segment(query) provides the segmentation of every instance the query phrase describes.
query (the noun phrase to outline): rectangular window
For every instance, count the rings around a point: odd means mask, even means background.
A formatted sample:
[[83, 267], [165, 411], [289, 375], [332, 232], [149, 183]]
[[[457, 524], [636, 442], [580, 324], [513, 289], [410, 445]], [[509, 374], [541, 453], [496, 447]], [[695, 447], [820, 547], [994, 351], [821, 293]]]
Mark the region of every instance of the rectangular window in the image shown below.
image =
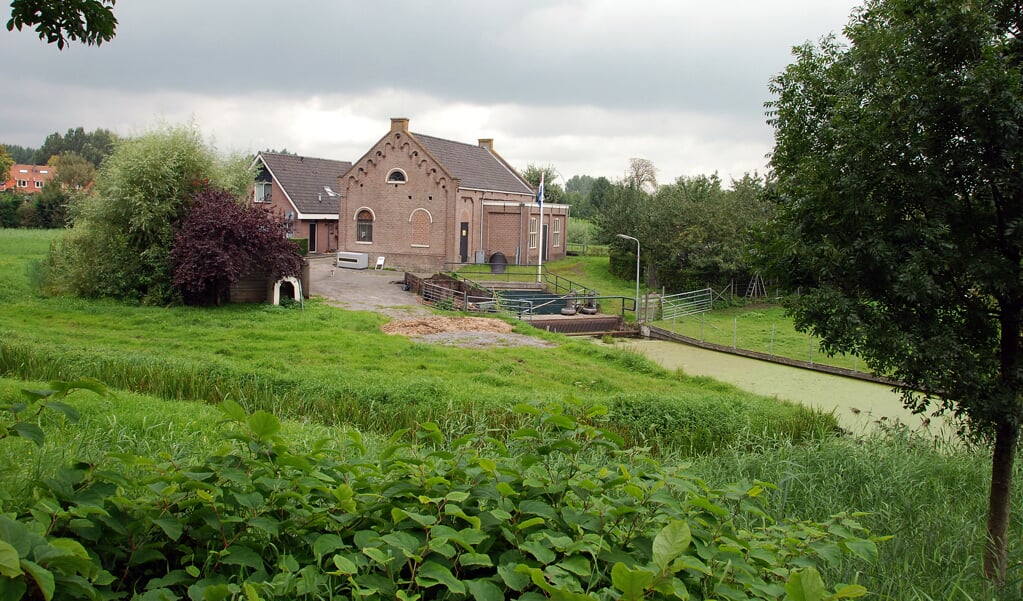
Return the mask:
[[41, 189], [43, 186], [43, 181], [36, 180], [34, 183], [35, 183], [35, 188], [37, 189]]
[[17, 180], [17, 187], [22, 188], [27, 188], [28, 186], [28, 181], [26, 180]]
[[256, 202], [263, 202], [268, 203], [272, 201], [272, 182], [256, 182], [254, 200]]
[[555, 218], [553, 224], [553, 239], [552, 241], [553, 247], [561, 247], [561, 218]]
[[529, 224], [528, 249], [533, 249], [537, 248], [537, 217], [530, 217]]

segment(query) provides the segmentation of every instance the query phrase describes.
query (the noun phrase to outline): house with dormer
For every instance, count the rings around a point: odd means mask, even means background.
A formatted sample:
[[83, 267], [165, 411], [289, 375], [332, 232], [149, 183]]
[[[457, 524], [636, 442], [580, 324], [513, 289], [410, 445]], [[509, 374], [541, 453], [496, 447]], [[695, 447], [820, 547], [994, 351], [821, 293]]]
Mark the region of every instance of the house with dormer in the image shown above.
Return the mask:
[[18, 194], [32, 194], [42, 191], [43, 187], [55, 177], [56, 171], [55, 167], [48, 165], [13, 164], [10, 168], [8, 181], [0, 181], [0, 192], [12, 191]]
[[510, 264], [530, 265], [555, 259], [565, 257], [569, 205], [544, 203], [542, 215], [536, 200], [536, 190], [495, 151], [493, 139], [479, 139], [475, 145], [409, 132], [409, 119], [393, 118], [389, 131], [339, 178], [338, 228], [339, 250], [367, 254], [371, 265], [384, 256], [387, 265], [413, 271], [443, 271], [463, 263], [490, 263], [498, 254]]
[[338, 230], [338, 178], [350, 169], [351, 162], [266, 152], [259, 152], [253, 161], [252, 167], [256, 175], [252, 198], [253, 203], [266, 207], [285, 218], [289, 225], [289, 236], [295, 238], [307, 238], [310, 253], [332, 252], [339, 247]]

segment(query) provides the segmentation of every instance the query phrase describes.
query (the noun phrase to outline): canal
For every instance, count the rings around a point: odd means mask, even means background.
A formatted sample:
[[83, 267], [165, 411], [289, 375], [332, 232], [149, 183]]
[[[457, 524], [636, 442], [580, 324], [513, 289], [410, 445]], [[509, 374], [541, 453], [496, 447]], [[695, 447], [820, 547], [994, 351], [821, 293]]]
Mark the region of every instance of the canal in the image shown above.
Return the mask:
[[930, 423], [926, 416], [914, 415], [903, 407], [899, 394], [885, 385], [708, 350], [668, 341], [640, 339], [620, 339], [614, 343], [619, 348], [639, 352], [670, 370], [680, 369], [689, 376], [707, 376], [753, 393], [796, 402], [826, 411], [833, 411], [842, 427], [861, 434], [880, 423], [899, 421], [914, 429], [926, 427], [933, 432], [937, 431], [936, 425]]

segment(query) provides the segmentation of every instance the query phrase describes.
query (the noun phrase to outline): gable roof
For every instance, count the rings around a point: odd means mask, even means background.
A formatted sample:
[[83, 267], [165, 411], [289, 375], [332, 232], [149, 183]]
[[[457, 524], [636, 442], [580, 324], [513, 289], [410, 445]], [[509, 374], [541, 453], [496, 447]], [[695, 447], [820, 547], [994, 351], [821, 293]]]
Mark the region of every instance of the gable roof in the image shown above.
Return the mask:
[[498, 156], [485, 147], [457, 142], [426, 135], [413, 133], [412, 136], [455, 177], [461, 179], [461, 188], [517, 193], [530, 195], [534, 193], [532, 187]]
[[351, 162], [283, 154], [260, 152], [255, 160], [261, 160], [269, 172], [278, 182], [288, 199], [301, 215], [321, 215], [326, 214], [337, 215], [339, 207], [336, 197], [332, 198], [323, 188], [328, 187], [336, 193], [338, 185], [338, 177], [348, 171], [352, 166]]

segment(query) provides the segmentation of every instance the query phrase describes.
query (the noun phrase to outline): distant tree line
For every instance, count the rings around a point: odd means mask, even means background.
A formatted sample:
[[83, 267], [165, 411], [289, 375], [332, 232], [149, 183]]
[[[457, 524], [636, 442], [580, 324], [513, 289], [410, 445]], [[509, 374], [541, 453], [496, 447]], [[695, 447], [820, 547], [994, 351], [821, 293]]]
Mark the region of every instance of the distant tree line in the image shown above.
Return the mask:
[[647, 159], [631, 158], [625, 177], [615, 183], [604, 177], [577, 175], [567, 180], [563, 189], [553, 181], [558, 175], [554, 167], [527, 166], [522, 175], [536, 187], [542, 171], [545, 181], [545, 196], [551, 201], [569, 204], [572, 218], [591, 221], [595, 227], [595, 242], [611, 246], [611, 273], [630, 279], [635, 276], [635, 243], [617, 237], [620, 233], [640, 240], [643, 278], [649, 287], [679, 291], [708, 286], [723, 288], [733, 282], [744, 285], [757, 273], [752, 261], [756, 234], [770, 219], [772, 203], [768, 199], [769, 188], [765, 179], [757, 174], [747, 174], [725, 186], [717, 174], [679, 177], [670, 184], [658, 185], [655, 165]]

